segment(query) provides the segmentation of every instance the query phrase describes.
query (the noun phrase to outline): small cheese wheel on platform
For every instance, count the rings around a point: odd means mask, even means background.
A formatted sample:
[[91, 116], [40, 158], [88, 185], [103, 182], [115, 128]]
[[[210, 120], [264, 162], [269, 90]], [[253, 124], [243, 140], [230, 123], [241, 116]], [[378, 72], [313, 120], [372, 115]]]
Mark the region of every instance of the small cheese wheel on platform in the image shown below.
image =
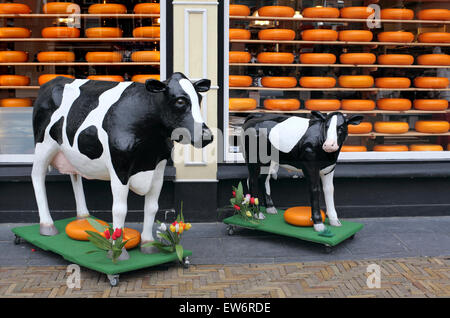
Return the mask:
[[133, 52], [131, 56], [131, 60], [134, 62], [160, 62], [160, 51], [135, 51], [137, 52]]
[[80, 37], [80, 30], [76, 28], [70, 27], [47, 27], [43, 29], [42, 28], [41, 34], [43, 38], [76, 38]]
[[334, 99], [310, 99], [305, 102], [305, 108], [309, 110], [326, 111], [331, 111], [340, 109], [341, 105], [341, 101]]
[[417, 17], [420, 20], [430, 20], [443, 21], [450, 20], [450, 10], [446, 9], [425, 9], [418, 12]]
[[373, 151], [384, 152], [400, 152], [409, 151], [408, 146], [404, 145], [375, 145], [373, 149]]
[[300, 63], [305, 64], [335, 64], [336, 62], [336, 57], [334, 54], [326, 53], [304, 53], [299, 56]]
[[0, 38], [28, 38], [31, 36], [31, 32], [29, 29], [20, 27], [0, 27]]
[[5, 99], [0, 99], [0, 107], [29, 107], [33, 106], [32, 100], [29, 98], [3, 98]]
[[74, 52], [56, 51], [45, 51], [47, 52], [42, 52], [38, 53], [37, 58], [38, 61], [44, 63], [68, 62], [72, 62], [75, 60], [75, 56]]
[[229, 54], [229, 63], [249, 63], [251, 59], [251, 55], [249, 52], [235, 51], [230, 51]]
[[85, 57], [86, 61], [90, 63], [103, 62], [110, 62], [112, 63], [117, 62], [121, 62], [122, 60], [122, 54], [118, 52], [88, 52]]
[[339, 9], [330, 7], [323, 7], [317, 6], [319, 7], [313, 7], [305, 8], [302, 12], [303, 17], [306, 18], [337, 18], [341, 15]]
[[153, 79], [160, 80], [160, 74], [137, 74], [139, 75], [134, 75], [131, 79], [131, 81], [136, 82], [142, 83], [145, 84], [145, 82], [149, 79]]
[[[312, 211], [311, 207], [305, 207], [300, 206], [298, 207], [294, 207], [287, 209], [284, 213], [284, 220], [288, 223], [292, 225], [304, 227], [312, 227], [314, 224], [312, 220]], [[322, 218], [322, 222], [326, 222], [325, 221], [326, 216], [324, 211], [320, 209], [321, 216]]]
[[259, 63], [276, 64], [292, 64], [294, 60], [294, 56], [292, 53], [276, 52], [262, 52], [257, 55], [257, 59]]
[[232, 40], [249, 40], [251, 37], [251, 33], [250, 31], [245, 29], [240, 29], [233, 28], [229, 29], [229, 39]]
[[294, 31], [290, 29], [266, 29], [258, 32], [258, 38], [261, 40], [270, 40], [285, 41], [289, 41], [294, 40], [296, 35], [295, 31]]
[[340, 14], [341, 18], [352, 19], [365, 19], [369, 17], [370, 15], [375, 13], [374, 9], [370, 7], [364, 7], [360, 6], [362, 7], [349, 7], [341, 8], [340, 10]]
[[373, 64], [376, 62], [376, 58], [375, 54], [369, 53], [346, 53], [340, 55], [340, 63], [345, 64], [351, 64], [355, 65], [362, 64]]
[[[374, 110], [375, 108], [375, 103], [373, 100], [365, 99], [347, 99], [341, 101], [341, 106], [343, 110], [354, 111], [365, 111]], [[351, 124], [349, 127], [352, 126]]]
[[99, 4], [93, 4], [89, 6], [88, 11], [89, 14], [125, 14], [127, 13], [127, 9], [125, 5], [121, 4], [113, 3], [101, 3]]
[[433, 144], [413, 144], [409, 145], [409, 151], [442, 151], [444, 150], [442, 146], [441, 145]]
[[311, 77], [307, 76], [309, 77], [301, 77], [299, 81], [299, 83], [301, 87], [310, 88], [331, 88], [336, 86], [336, 79], [332, 77]]
[[47, 2], [43, 7], [43, 12], [46, 14], [63, 14], [80, 13], [81, 11], [80, 7], [78, 4], [71, 2]]
[[374, 126], [374, 130], [379, 133], [396, 134], [401, 134], [405, 133], [409, 131], [409, 124], [405, 122], [393, 121], [389, 121], [391, 122], [375, 122]]
[[414, 34], [410, 32], [398, 31], [390, 31], [386, 32], [382, 32], [378, 34], [378, 40], [381, 42], [387, 42], [406, 43], [410, 43], [414, 41]]
[[375, 86], [378, 88], [409, 88], [411, 85], [411, 81], [409, 78], [403, 77], [384, 77], [380, 78], [376, 78], [375, 81]]
[[38, 81], [39, 85], [42, 85], [52, 80], [57, 77], [61, 76], [73, 79], [75, 79], [75, 77], [71, 75], [61, 74], [44, 74], [40, 76], [39, 75]]
[[229, 75], [229, 86], [232, 87], [247, 87], [251, 86], [253, 81], [251, 76], [239, 75]]
[[368, 122], [361, 122], [360, 124], [356, 125], [348, 125], [348, 133], [351, 134], [366, 134], [371, 132], [373, 128], [373, 127], [372, 123]]
[[414, 86], [418, 88], [433, 88], [431, 89], [447, 88], [449, 85], [449, 79], [446, 77], [416, 77], [414, 80]]
[[234, 111], [254, 110], [257, 106], [257, 102], [255, 99], [249, 98], [230, 98], [229, 101], [229, 110]]
[[91, 38], [117, 38], [122, 37], [123, 33], [123, 32], [120, 28], [112, 27], [92, 27], [94, 28], [89, 28], [85, 30], [85, 33], [86, 37]]
[[25, 4], [17, 3], [1, 3], [0, 6], [0, 14], [27, 14], [31, 13], [31, 10], [29, 6]]
[[292, 7], [284, 6], [265, 6], [258, 9], [258, 15], [262, 17], [293, 17], [295, 13], [295, 11]]
[[341, 148], [341, 152], [365, 152], [367, 151], [367, 147], [366, 146], [358, 145], [343, 145]]
[[296, 99], [268, 99], [264, 100], [264, 108], [270, 110], [274, 110], [289, 111], [298, 110], [300, 107], [300, 101]]
[[440, 121], [436, 120], [436, 121], [431, 120], [431, 121], [420, 120], [415, 123], [415, 129], [417, 132], [428, 133], [447, 133], [449, 130], [449, 122], [447, 121]]
[[338, 37], [339, 41], [352, 42], [368, 42], [372, 41], [373, 37], [373, 33], [371, 31], [365, 30], [343, 30], [345, 31], [340, 31]]
[[302, 40], [307, 41], [336, 41], [338, 38], [338, 32], [333, 30], [327, 29], [311, 29], [307, 30], [303, 30], [301, 34]]
[[155, 38], [160, 38], [160, 27], [152, 26], [146, 26], [144, 27], [139, 27], [134, 29], [133, 32], [133, 37]]
[[297, 79], [294, 77], [264, 77], [261, 79], [261, 83], [263, 87], [278, 88], [292, 88], [297, 86]]
[[135, 14], [160, 14], [160, 4], [158, 3], [138, 3], [140, 4], [136, 4], [133, 10]]
[[123, 82], [124, 80], [123, 76], [117, 75], [92, 75], [87, 77], [87, 79], [91, 80], [104, 81]]
[[381, 9], [381, 19], [390, 20], [410, 20], [414, 19], [414, 11], [410, 9], [400, 8], [389, 8], [385, 9]]
[[446, 66], [450, 65], [450, 55], [446, 54], [424, 54], [426, 55], [421, 55], [417, 57], [417, 64], [422, 65]]
[[28, 76], [18, 75], [0, 75], [0, 86], [28, 86], [30, 82], [30, 78]]
[[23, 51], [0, 51], [0, 63], [17, 63], [24, 62], [28, 61], [28, 53]]
[[418, 41], [422, 43], [450, 43], [450, 33], [444, 32], [425, 32], [427, 33], [423, 33], [418, 36]]
[[415, 109], [419, 110], [432, 111], [437, 111], [446, 110], [448, 107], [448, 101], [444, 99], [415, 99], [413, 103]]
[[245, 5], [231, 4], [229, 6], [229, 15], [232, 16], [250, 16], [250, 8], [247, 6]]
[[343, 75], [339, 77], [338, 82], [340, 86], [340, 87], [347, 88], [368, 88], [373, 87], [374, 83], [374, 79], [372, 76], [366, 75]]
[[412, 107], [412, 103], [409, 99], [399, 98], [385, 98], [377, 100], [377, 108], [381, 110], [396, 111], [403, 111], [410, 110]]
[[414, 62], [414, 58], [412, 55], [404, 54], [386, 54], [382, 55], [378, 55], [378, 63], [382, 65], [412, 65]]

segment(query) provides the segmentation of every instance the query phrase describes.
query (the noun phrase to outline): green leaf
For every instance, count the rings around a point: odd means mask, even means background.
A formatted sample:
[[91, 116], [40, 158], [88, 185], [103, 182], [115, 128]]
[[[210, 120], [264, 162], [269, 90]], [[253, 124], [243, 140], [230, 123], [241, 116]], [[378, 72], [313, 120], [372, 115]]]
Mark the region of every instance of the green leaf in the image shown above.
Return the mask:
[[129, 240], [127, 240], [123, 242], [119, 245], [120, 250], [121, 249], [122, 250]]
[[177, 256], [180, 262], [182, 262], [183, 258], [183, 248], [180, 244], [176, 244], [178, 245], [175, 245], [175, 248]]
[[101, 250], [90, 250], [92, 251], [87, 251], [86, 254], [89, 254], [101, 252]]
[[329, 229], [327, 226], [324, 231], [318, 233], [319, 236], [328, 237], [333, 237], [334, 235]]
[[159, 235], [160, 235], [160, 237], [167, 241], [169, 243], [175, 244], [174, 243], [173, 238], [170, 231], [171, 230], [167, 231], [166, 232], [166, 233], [161, 232]]
[[173, 246], [168, 246], [156, 241], [152, 241], [154, 242], [145, 243], [147, 244], [142, 245], [142, 247], [146, 247], [153, 246], [157, 247], [160, 251], [168, 253], [170, 253], [174, 251], [173, 248]]
[[103, 225], [93, 218], [89, 217], [88, 216], [87, 220], [92, 227], [97, 231], [100, 233], [103, 233], [108, 227]]

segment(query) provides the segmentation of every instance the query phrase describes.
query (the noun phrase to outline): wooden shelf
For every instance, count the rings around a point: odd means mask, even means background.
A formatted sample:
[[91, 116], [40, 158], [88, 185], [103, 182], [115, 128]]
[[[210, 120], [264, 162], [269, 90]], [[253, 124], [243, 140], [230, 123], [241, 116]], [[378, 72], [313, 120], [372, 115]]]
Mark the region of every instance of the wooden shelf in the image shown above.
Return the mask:
[[[371, 110], [372, 111], [350, 111], [339, 109], [338, 111], [342, 113], [353, 114], [378, 114], [401, 115], [412, 115], [435, 114], [442, 114], [450, 113], [450, 109], [445, 110], [441, 111], [425, 111], [419, 110], [397, 111]], [[254, 109], [256, 110], [236, 111], [229, 111], [229, 113], [234, 113], [238, 114], [240, 113], [244, 114], [259, 113], [264, 113], [287, 114], [308, 114], [312, 111], [306, 109], [302, 109], [291, 111], [270, 110], [262, 109]], [[320, 111], [323, 113], [330, 113], [335, 111]]]
[[141, 37], [137, 38], [133, 37], [132, 38], [126, 37], [121, 38], [0, 38], [0, 42], [159, 42], [161, 38], [145, 38]]
[[[405, 133], [399, 134], [391, 134], [372, 132], [365, 134], [348, 134], [349, 137], [367, 137], [371, 138], [382, 137], [393, 137], [397, 138], [402, 137], [420, 137], [441, 136], [450, 136], [450, 132], [444, 133], [433, 134], [429, 133], [422, 133], [414, 131], [410, 131]], [[231, 136], [238, 136], [240, 135], [232, 132], [228, 134]]]
[[0, 14], [0, 18], [11, 19], [27, 19], [36, 18], [43, 19], [66, 18], [83, 18], [81, 19], [94, 18], [126, 19], [133, 18], [160, 18], [160, 14], [47, 14], [36, 13], [32, 14]]
[[417, 88], [374, 88], [376, 87], [368, 88], [343, 88], [339, 87], [331, 88], [305, 88], [301, 87], [289, 88], [278, 88], [256, 87], [230, 87], [229, 90], [249, 90], [272, 91], [338, 91], [336, 92], [343, 91], [450, 91], [450, 88], [437, 89]]
[[450, 43], [428, 43], [410, 42], [406, 43], [400, 42], [359, 42], [337, 41], [310, 41], [296, 40], [290, 41], [268, 40], [230, 40], [229, 43], [236, 43], [259, 44], [283, 44], [300, 45], [305, 44], [328, 45], [354, 45], [377, 46], [410, 46], [426, 47], [431, 46], [433, 47], [438, 46], [442, 46], [446, 47], [450, 46]]
[[369, 64], [359, 64], [355, 65], [349, 64], [286, 64], [264, 63], [230, 63], [229, 66], [238, 66], [261, 67], [329, 67], [348, 68], [352, 68], [356, 67], [363, 68], [408, 68], [423, 69], [446, 68], [450, 68], [450, 65], [445, 66], [423, 65], [391, 65]]
[[24, 62], [22, 63], [0, 63], [0, 66], [158, 66], [161, 64], [158, 62], [60, 62], [56, 63], [44, 62]]
[[40, 88], [40, 86], [0, 86], [0, 89], [3, 90], [13, 89], [16, 90], [35, 90]]

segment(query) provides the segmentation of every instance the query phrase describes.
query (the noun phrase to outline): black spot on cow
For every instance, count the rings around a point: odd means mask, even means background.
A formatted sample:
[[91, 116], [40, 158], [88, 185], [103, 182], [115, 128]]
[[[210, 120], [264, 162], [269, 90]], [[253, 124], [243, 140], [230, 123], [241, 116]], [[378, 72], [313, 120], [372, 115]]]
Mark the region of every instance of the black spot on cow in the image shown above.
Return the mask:
[[64, 121], [64, 117], [62, 117], [56, 122], [55, 122], [51, 128], [49, 133], [52, 139], [53, 138], [60, 146], [62, 143], [62, 130]]
[[80, 133], [78, 137], [78, 148], [80, 152], [85, 155], [92, 160], [100, 158], [103, 152], [103, 147], [98, 137], [98, 129], [94, 126], [89, 126]]

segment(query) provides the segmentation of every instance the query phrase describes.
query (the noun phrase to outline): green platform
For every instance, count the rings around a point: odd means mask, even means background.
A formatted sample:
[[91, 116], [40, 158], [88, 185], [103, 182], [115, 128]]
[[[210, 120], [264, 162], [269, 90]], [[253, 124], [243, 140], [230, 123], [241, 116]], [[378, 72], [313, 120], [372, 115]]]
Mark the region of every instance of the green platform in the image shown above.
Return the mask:
[[259, 221], [259, 224], [254, 224], [247, 221], [238, 215], [234, 215], [223, 220], [225, 224], [233, 225], [245, 228], [267, 232], [313, 242], [322, 244], [328, 246], [335, 246], [347, 239], [351, 237], [363, 228], [363, 224], [359, 223], [341, 220], [342, 226], [338, 227], [329, 226], [328, 219], [325, 222], [328, 228], [335, 236], [329, 237], [320, 236], [312, 227], [299, 227], [288, 224], [284, 219], [284, 210], [278, 210], [278, 214], [264, 214], [266, 218], [263, 220]]
[[[65, 232], [65, 226], [69, 223], [77, 218], [62, 219], [64, 220], [55, 221], [55, 225], [60, 233], [54, 236], [43, 236], [39, 234], [39, 224], [13, 228], [11, 231], [21, 238], [44, 250], [53, 252], [60, 255], [68, 261], [99, 272], [109, 275], [113, 275], [158, 265], [174, 261], [178, 259], [176, 253], [165, 253], [145, 254], [141, 253], [138, 247], [128, 251], [130, 257], [128, 260], [118, 261], [116, 265], [106, 256], [106, 252], [102, 252], [86, 254], [86, 252], [97, 249], [93, 244], [88, 241], [77, 241], [68, 237]], [[185, 250], [183, 256], [185, 257], [193, 255], [191, 251]]]

